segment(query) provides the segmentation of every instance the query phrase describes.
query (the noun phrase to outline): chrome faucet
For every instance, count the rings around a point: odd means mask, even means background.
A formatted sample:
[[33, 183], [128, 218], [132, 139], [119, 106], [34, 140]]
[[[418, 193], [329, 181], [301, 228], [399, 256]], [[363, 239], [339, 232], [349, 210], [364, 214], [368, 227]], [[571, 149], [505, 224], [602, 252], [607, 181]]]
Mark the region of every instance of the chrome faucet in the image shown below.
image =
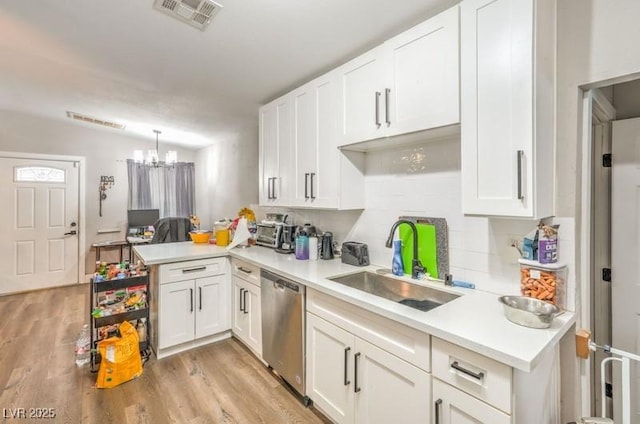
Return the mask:
[[408, 220], [400, 219], [394, 223], [390, 231], [390, 233], [385, 245], [388, 249], [392, 247], [394, 233], [398, 226], [402, 224], [406, 224], [410, 226], [413, 233], [413, 255], [412, 266], [411, 268], [412, 272], [411, 277], [414, 279], [420, 279], [419, 273], [426, 273], [426, 270], [418, 258], [418, 236], [417, 229], [414, 223]]

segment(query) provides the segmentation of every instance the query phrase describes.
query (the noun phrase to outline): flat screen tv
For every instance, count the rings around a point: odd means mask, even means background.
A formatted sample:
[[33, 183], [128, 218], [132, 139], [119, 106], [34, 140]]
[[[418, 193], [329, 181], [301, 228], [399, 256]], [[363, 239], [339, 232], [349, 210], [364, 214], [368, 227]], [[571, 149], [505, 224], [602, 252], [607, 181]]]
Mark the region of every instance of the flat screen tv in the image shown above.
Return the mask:
[[159, 218], [159, 209], [143, 209], [139, 210], [128, 210], [128, 227], [130, 228], [147, 227], [153, 225]]

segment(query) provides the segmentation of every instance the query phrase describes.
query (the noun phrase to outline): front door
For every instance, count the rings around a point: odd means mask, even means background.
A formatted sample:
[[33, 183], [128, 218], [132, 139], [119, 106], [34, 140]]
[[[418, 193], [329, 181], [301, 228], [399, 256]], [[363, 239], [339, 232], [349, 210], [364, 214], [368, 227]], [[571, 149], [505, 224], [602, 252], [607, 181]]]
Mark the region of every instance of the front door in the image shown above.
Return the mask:
[[78, 247], [79, 175], [78, 163], [72, 161], [44, 160], [4, 157], [0, 157], [0, 233], [3, 239], [0, 248], [0, 294], [5, 294], [56, 286], [78, 283], [78, 273], [79, 251]]
[[[612, 284], [611, 290], [612, 302], [612, 343], [613, 347], [636, 354], [640, 354], [640, 247], [640, 118], [613, 121], [612, 154], [612, 211], [611, 215], [612, 233]], [[638, 399], [640, 392], [637, 369], [638, 363], [631, 366], [631, 414], [633, 423], [640, 423], [640, 412]], [[614, 418], [617, 423], [620, 418], [621, 379], [618, 365], [614, 374]]]

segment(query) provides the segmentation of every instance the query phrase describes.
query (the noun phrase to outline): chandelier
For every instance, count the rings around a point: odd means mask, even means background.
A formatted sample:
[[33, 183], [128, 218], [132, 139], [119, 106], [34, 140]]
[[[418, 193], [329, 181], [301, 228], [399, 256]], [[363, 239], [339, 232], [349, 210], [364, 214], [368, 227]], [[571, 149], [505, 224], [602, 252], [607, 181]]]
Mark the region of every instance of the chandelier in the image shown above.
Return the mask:
[[159, 141], [159, 134], [161, 134], [161, 130], [154, 129], [153, 131], [156, 136], [156, 142], [155, 149], [148, 149], [146, 159], [142, 150], [134, 150], [134, 161], [139, 164], [142, 164], [153, 167], [164, 166], [171, 166], [177, 162], [177, 152], [173, 150], [167, 151], [165, 155], [165, 161], [160, 163], [159, 158], [159, 151], [158, 147]]

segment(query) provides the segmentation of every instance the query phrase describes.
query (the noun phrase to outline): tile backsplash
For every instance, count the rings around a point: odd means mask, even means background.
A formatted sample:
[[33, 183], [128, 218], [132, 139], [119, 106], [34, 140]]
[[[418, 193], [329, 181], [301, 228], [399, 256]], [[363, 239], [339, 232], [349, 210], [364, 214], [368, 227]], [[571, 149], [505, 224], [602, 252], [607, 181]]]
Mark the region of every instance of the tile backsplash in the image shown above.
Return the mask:
[[[448, 224], [450, 271], [455, 279], [475, 283], [478, 289], [500, 294], [519, 294], [520, 275], [517, 250], [508, 244], [511, 239], [520, 239], [537, 225], [536, 220], [492, 218], [464, 215], [461, 210], [460, 136], [445, 139], [367, 153], [365, 184], [366, 205], [364, 210], [342, 211], [300, 209], [287, 209], [255, 207], [259, 217], [270, 211], [287, 212], [292, 222], [299, 224], [310, 222], [323, 231], [332, 231], [337, 241], [353, 240], [368, 243], [371, 263], [390, 268], [392, 251], [384, 246], [390, 229], [398, 216], [407, 215], [445, 218]], [[575, 311], [574, 245], [575, 231], [573, 218], [552, 218], [551, 223], [559, 224], [559, 261], [568, 264], [567, 295], [567, 309]]]

